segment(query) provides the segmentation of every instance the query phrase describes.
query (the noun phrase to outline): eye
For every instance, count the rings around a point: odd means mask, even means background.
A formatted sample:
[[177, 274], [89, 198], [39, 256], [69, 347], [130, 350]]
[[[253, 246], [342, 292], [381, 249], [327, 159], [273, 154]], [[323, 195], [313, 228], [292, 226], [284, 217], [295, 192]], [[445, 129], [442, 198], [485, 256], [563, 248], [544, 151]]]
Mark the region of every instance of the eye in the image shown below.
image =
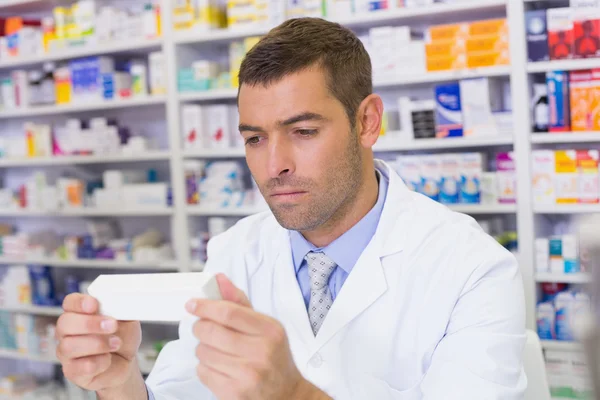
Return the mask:
[[299, 129], [295, 131], [302, 136], [310, 136], [315, 135], [318, 131], [315, 129]]
[[246, 145], [254, 146], [259, 144], [261, 140], [261, 137], [257, 136], [253, 136], [246, 139], [245, 144], [246, 142]]

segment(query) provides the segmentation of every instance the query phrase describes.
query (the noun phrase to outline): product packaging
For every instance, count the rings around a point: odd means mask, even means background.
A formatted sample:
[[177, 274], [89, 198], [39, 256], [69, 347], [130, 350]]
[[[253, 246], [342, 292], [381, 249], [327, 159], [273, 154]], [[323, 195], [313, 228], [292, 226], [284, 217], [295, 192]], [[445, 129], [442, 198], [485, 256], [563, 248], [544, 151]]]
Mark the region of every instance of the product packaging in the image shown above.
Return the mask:
[[549, 61], [548, 37], [546, 13], [546, 10], [531, 10], [526, 12], [525, 16], [526, 24], [527, 45], [528, 53], [528, 61], [531, 62]]
[[453, 83], [449, 84], [439, 85], [435, 87], [437, 137], [442, 138], [463, 136], [463, 122], [461, 102], [460, 89], [459, 83]]
[[517, 181], [514, 152], [507, 152], [505, 153], [498, 153], [496, 157], [497, 177], [499, 199], [499, 203], [516, 203], [516, 197]]
[[570, 130], [570, 117], [569, 94], [568, 76], [567, 72], [561, 71], [553, 71], [546, 74], [548, 90], [549, 110], [550, 119], [549, 128], [550, 132], [564, 132]]
[[577, 154], [575, 150], [560, 150], [555, 152], [555, 180], [556, 202], [560, 204], [571, 203], [577, 203], [579, 199], [579, 175], [577, 167]]
[[551, 8], [547, 10], [547, 21], [549, 54], [551, 60], [568, 59], [573, 57], [574, 28], [573, 23], [573, 9], [566, 7], [568, 8]]

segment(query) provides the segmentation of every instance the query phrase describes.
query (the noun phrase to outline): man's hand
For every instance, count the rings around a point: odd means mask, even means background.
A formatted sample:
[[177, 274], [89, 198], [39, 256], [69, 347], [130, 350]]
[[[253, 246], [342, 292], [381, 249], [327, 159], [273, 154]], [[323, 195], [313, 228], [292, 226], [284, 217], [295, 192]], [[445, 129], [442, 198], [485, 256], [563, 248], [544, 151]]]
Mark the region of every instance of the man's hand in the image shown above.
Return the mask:
[[65, 298], [63, 305], [64, 312], [57, 322], [56, 334], [59, 341], [56, 354], [62, 365], [64, 374], [71, 382], [87, 390], [96, 391], [101, 399], [118, 398], [126, 393], [130, 399], [146, 398], [145, 384], [138, 368], [136, 356], [141, 340], [141, 328], [139, 322], [120, 322], [97, 314], [99, 307], [97, 300], [89, 296], [80, 294], [71, 294]]
[[223, 301], [193, 300], [187, 304], [188, 311], [200, 318], [195, 324], [193, 330], [195, 336], [200, 342], [196, 350], [196, 354], [200, 362], [197, 368], [197, 376], [219, 399], [325, 399], [329, 398], [303, 378], [294, 363], [285, 331], [282, 325], [274, 319], [253, 310], [249, 301], [243, 292], [235, 287], [224, 275], [217, 275]]

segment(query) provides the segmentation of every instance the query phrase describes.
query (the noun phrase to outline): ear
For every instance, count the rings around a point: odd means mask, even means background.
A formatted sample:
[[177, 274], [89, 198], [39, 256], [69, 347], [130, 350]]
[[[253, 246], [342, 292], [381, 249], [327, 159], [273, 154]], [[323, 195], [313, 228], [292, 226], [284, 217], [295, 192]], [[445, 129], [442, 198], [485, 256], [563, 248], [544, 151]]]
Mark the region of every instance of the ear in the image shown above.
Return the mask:
[[375, 94], [371, 94], [362, 101], [357, 112], [357, 124], [359, 140], [361, 144], [364, 148], [372, 148], [376, 142], [380, 134], [383, 116], [383, 102], [380, 96]]

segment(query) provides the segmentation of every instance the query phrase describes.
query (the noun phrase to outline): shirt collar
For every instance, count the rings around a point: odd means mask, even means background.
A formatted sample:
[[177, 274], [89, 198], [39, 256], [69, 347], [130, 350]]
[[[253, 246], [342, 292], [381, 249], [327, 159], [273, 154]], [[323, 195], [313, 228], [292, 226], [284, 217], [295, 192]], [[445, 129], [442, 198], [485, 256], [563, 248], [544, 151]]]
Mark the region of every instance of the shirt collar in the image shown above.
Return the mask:
[[311, 251], [322, 251], [342, 269], [349, 274], [372, 238], [376, 231], [383, 208], [389, 183], [382, 173], [376, 170], [379, 182], [379, 188], [377, 201], [373, 208], [356, 224], [337, 239], [324, 248], [318, 248], [306, 240], [300, 232], [296, 231], [290, 231], [290, 239], [292, 252], [292, 256], [296, 273], [298, 272], [307, 253]]

